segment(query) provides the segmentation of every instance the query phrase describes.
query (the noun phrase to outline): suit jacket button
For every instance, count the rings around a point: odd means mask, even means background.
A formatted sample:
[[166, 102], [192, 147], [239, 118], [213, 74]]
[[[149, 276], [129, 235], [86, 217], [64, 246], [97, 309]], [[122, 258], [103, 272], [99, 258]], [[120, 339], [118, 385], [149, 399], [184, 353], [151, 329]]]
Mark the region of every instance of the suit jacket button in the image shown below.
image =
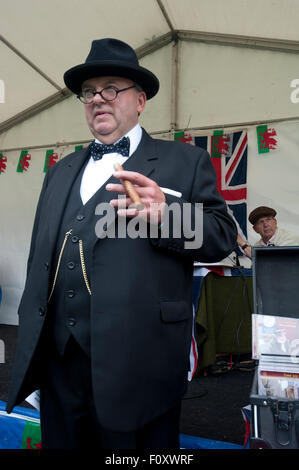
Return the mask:
[[47, 270], [49, 270], [49, 264], [47, 261], [44, 265], [44, 269]]
[[79, 237], [75, 235], [74, 236], [73, 235], [71, 239], [73, 243], [77, 243], [79, 239]]
[[84, 218], [85, 217], [81, 214], [79, 214], [76, 216], [76, 220], [78, 221], [82, 221]]
[[39, 312], [40, 316], [44, 316], [46, 312], [46, 309], [45, 308], [41, 306], [39, 309]]
[[68, 298], [73, 298], [75, 295], [75, 291], [73, 290], [68, 290], [66, 293]]
[[68, 318], [68, 325], [70, 326], [74, 326], [76, 323], [76, 319], [72, 317]]

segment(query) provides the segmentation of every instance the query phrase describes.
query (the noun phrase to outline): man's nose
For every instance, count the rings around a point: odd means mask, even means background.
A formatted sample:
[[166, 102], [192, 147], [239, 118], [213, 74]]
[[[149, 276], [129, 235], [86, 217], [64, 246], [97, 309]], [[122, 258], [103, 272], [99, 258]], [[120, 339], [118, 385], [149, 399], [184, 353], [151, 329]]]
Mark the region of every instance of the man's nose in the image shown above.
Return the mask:
[[106, 101], [100, 94], [101, 93], [97, 93], [94, 95], [93, 102], [96, 104], [102, 103]]

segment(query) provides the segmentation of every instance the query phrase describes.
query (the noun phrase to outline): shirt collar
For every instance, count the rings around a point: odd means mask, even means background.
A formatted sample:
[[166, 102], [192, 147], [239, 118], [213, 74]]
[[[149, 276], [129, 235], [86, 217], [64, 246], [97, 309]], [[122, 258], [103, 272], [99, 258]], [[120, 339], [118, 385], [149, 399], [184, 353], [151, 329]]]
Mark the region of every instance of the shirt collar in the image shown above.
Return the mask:
[[[130, 141], [130, 147], [129, 156], [130, 156], [134, 153], [138, 146], [141, 140], [142, 136], [142, 129], [139, 123], [137, 123], [133, 128], [118, 140], [114, 143], [118, 142], [123, 137], [129, 137]], [[102, 144], [101, 140], [95, 139], [95, 142]]]

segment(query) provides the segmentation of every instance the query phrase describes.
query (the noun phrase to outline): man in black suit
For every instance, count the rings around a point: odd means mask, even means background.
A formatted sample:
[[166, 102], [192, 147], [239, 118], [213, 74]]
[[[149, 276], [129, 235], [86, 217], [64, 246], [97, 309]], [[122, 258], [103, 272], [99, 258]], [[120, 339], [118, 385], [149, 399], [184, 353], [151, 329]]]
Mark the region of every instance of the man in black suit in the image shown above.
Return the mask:
[[[233, 250], [237, 236], [234, 223], [227, 213], [225, 203], [216, 190], [216, 178], [208, 153], [200, 148], [176, 142], [154, 140], [139, 126], [138, 119], [147, 101], [158, 92], [159, 83], [154, 74], [139, 65], [135, 52], [129, 45], [114, 39], [94, 40], [85, 63], [68, 70], [64, 77], [66, 85], [84, 102], [87, 123], [96, 140], [88, 148], [68, 155], [47, 171], [39, 201], [33, 228], [26, 283], [19, 309], [19, 336], [7, 412], [35, 390], [40, 389], [42, 444], [44, 448], [73, 448], [91, 447], [111, 449], [130, 448], [156, 449], [179, 448], [180, 403], [186, 390], [192, 329], [192, 285], [193, 261], [214, 262], [222, 259]], [[125, 194], [123, 180], [131, 181], [141, 199], [142, 208], [133, 206], [130, 197], [117, 197]], [[121, 163], [125, 169], [114, 173], [113, 163]]]

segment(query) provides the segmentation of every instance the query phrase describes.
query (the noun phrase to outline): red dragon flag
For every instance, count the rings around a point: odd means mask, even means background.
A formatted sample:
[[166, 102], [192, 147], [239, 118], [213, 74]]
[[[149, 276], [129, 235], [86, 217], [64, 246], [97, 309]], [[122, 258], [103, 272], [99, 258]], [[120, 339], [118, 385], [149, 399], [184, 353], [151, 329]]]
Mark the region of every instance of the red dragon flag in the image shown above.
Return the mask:
[[30, 165], [31, 156], [28, 152], [27, 150], [22, 150], [20, 156], [19, 161], [17, 167], [17, 172], [23, 173], [21, 172], [27, 171]]
[[55, 151], [52, 149], [48, 149], [46, 152], [44, 167], [44, 172], [47, 172], [50, 167], [54, 165], [57, 161], [58, 157], [58, 154], [53, 152]]
[[1, 153], [0, 154], [0, 175], [5, 172], [6, 168], [7, 157]]
[[258, 149], [258, 153], [261, 154], [269, 153], [272, 150], [276, 150], [277, 148], [277, 134], [275, 129], [274, 128], [270, 128], [266, 125], [261, 125], [256, 127], [257, 137]]
[[183, 132], [176, 132], [174, 136], [174, 138], [177, 142], [178, 141], [185, 143], [188, 143], [192, 145], [195, 145], [194, 141], [194, 137], [189, 134], [186, 133], [182, 131]]

